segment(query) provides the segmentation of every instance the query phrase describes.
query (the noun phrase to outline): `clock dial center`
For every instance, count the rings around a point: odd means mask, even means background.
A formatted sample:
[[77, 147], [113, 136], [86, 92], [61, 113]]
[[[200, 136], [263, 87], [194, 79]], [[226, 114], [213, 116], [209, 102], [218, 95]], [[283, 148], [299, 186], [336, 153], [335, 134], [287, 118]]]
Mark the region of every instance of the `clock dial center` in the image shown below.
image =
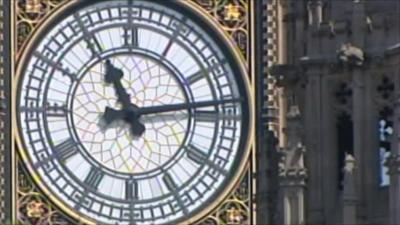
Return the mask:
[[142, 136], [145, 130], [145, 126], [139, 120], [140, 115], [139, 112], [139, 107], [131, 102], [130, 96], [122, 85], [121, 80], [124, 74], [122, 70], [117, 68], [113, 65], [108, 58], [105, 63], [105, 82], [114, 86], [115, 92], [117, 96], [117, 101], [122, 105], [122, 109], [118, 111], [107, 106], [105, 112], [101, 118], [101, 120], [105, 122], [105, 126], [108, 126], [117, 120], [122, 120], [126, 122], [130, 127], [131, 135], [134, 137], [138, 137]]
[[139, 174], [151, 171], [168, 162], [179, 150], [184, 140], [188, 124], [187, 110], [181, 110], [153, 115], [143, 115], [139, 113], [140, 108], [183, 103], [186, 101], [184, 91], [176, 80], [173, 73], [159, 62], [145, 56], [134, 54], [113, 55], [106, 60], [95, 63], [87, 72], [83, 74], [76, 88], [73, 100], [73, 122], [77, 137], [81, 142], [85, 149], [96, 161], [112, 170], [125, 173]]

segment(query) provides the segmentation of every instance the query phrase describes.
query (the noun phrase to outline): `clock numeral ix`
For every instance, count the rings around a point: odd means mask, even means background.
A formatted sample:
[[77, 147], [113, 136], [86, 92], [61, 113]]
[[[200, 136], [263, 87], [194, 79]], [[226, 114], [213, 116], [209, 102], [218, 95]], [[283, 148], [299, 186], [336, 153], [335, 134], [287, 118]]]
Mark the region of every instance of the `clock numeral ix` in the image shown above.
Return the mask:
[[50, 117], [64, 117], [67, 115], [68, 109], [67, 111], [67, 106], [65, 104], [61, 105], [60, 105], [57, 103], [50, 104], [48, 101], [45, 107], [46, 111], [46, 115]]

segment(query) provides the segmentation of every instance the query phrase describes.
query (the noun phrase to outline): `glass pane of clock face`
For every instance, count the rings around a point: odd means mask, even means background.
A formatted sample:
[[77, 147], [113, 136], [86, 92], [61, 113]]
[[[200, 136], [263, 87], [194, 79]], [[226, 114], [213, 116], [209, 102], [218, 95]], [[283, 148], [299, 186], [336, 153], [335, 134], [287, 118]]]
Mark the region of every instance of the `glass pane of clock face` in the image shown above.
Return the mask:
[[19, 133], [28, 169], [38, 177], [43, 188], [72, 213], [102, 224], [174, 224], [188, 220], [198, 213], [205, 210], [210, 203], [222, 195], [238, 173], [247, 151], [250, 110], [246, 79], [233, 57], [218, 36], [196, 23], [189, 13], [184, 13], [160, 2], [140, 1], [106, 1], [82, 7], [52, 24], [30, 51], [19, 79], [17, 105]]

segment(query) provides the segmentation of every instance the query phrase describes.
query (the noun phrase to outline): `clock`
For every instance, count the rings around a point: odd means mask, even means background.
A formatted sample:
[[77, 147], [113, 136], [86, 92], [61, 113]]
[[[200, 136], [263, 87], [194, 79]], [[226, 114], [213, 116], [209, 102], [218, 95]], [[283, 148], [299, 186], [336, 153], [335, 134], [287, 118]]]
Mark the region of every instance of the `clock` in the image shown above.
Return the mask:
[[172, 1], [156, 1], [128, 1], [71, 2], [38, 31], [26, 49], [18, 67], [16, 97], [16, 120], [18, 148], [22, 161], [42, 191], [62, 210], [85, 223], [116, 224], [166, 224], [191, 223], [200, 219], [228, 195], [244, 170], [249, 154], [252, 125], [252, 104], [248, 79], [243, 64], [225, 37], [212, 23], [199, 16], [189, 3]]

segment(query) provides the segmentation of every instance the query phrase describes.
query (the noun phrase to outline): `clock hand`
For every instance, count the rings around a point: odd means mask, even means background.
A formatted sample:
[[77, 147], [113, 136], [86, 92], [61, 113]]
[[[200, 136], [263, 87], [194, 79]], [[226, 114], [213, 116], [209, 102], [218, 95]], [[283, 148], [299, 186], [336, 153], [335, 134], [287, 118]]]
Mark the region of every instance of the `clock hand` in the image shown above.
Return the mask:
[[115, 67], [112, 64], [110, 60], [106, 60], [105, 65], [106, 69], [105, 78], [106, 83], [110, 83], [114, 85], [114, 88], [118, 97], [118, 101], [122, 104], [123, 108], [127, 108], [131, 106], [132, 104], [130, 100], [130, 96], [122, 85], [121, 80], [123, 76], [123, 72], [122, 70]]
[[121, 109], [123, 110], [116, 110], [112, 108], [108, 107], [106, 107], [105, 113], [104, 113], [102, 118], [106, 126], [107, 126], [117, 120], [123, 120], [129, 124], [132, 135], [137, 136], [141, 136], [145, 130], [145, 126], [140, 122], [139, 122], [137, 114], [135, 111]]
[[233, 98], [235, 99], [221, 100], [214, 100], [201, 102], [187, 103], [176, 104], [170, 105], [166, 105], [154, 106], [138, 108], [138, 109], [137, 113], [140, 115], [144, 115], [157, 113], [161, 113], [173, 111], [186, 110], [197, 108], [213, 106], [217, 106], [222, 104], [239, 102], [243, 100], [240, 98]]
[[[122, 104], [123, 109], [127, 107], [130, 103], [130, 97], [129, 95], [123, 87], [121, 81], [121, 80], [123, 76], [123, 72], [122, 70], [115, 67], [112, 64], [110, 60], [106, 60], [105, 65], [105, 82], [111, 84], [115, 85], [114, 86], [115, 91], [118, 97], [118, 102]], [[126, 116], [125, 115], [124, 110], [115, 110], [109, 107], [106, 107], [103, 115], [102, 118], [105, 123], [106, 126], [112, 123], [117, 120], [122, 119]]]
[[106, 83], [110, 83], [114, 85], [114, 88], [118, 97], [118, 102], [122, 104], [122, 110], [116, 110], [106, 106], [105, 112], [102, 117], [103, 121], [105, 122], [106, 126], [112, 123], [117, 120], [123, 120], [129, 123], [131, 127], [131, 131], [132, 135], [137, 136], [142, 135], [145, 130], [145, 126], [138, 121], [139, 115], [137, 112], [138, 108], [135, 104], [131, 103], [130, 96], [125, 89], [122, 84], [121, 80], [123, 76], [123, 71], [117, 68], [112, 64], [110, 60], [106, 60], [105, 65], [106, 69], [105, 78]]
[[102, 119], [104, 122], [106, 126], [107, 126], [117, 120], [123, 119], [125, 116], [125, 111], [123, 110], [116, 110], [110, 107], [106, 107], [105, 110], [104, 115], [103, 113]]
[[[174, 121], [178, 121], [183, 120], [189, 118], [189, 114], [186, 110], [181, 112], [177, 112], [160, 114], [152, 114], [144, 115], [142, 116], [140, 121], [144, 124], [158, 122]], [[234, 120], [235, 121], [240, 120], [241, 116], [241, 115], [236, 114], [222, 113], [215, 112], [215, 118], [210, 116], [210, 120], [215, 121], [213, 120], [217, 121], [216, 117], [219, 120], [226, 120], [230, 121]], [[196, 117], [196, 111], [193, 116]]]
[[140, 137], [145, 131], [145, 127], [140, 121], [136, 119], [137, 120], [133, 120], [129, 122], [130, 126], [130, 130], [132, 135], [136, 137]]

